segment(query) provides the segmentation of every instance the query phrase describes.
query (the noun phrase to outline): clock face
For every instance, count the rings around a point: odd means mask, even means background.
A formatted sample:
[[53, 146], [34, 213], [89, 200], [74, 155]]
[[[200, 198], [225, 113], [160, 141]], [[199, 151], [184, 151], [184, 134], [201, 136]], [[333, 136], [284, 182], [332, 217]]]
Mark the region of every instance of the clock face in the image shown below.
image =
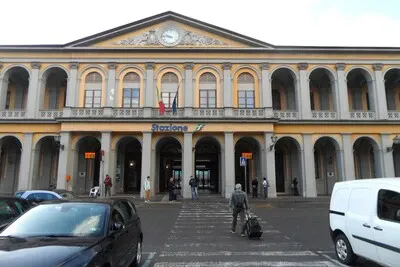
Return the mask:
[[172, 28], [168, 28], [163, 31], [161, 35], [161, 39], [167, 44], [173, 44], [177, 42], [179, 38], [179, 34], [178, 30]]

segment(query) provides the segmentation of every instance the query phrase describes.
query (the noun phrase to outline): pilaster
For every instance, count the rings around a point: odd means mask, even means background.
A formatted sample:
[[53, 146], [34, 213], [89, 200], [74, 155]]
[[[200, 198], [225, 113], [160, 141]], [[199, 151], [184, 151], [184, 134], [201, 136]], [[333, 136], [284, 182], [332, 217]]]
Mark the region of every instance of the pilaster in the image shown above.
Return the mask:
[[108, 73], [106, 95], [105, 107], [111, 107], [115, 106], [116, 77], [116, 71], [117, 63], [113, 62], [109, 62], [108, 65]]
[[146, 65], [146, 84], [144, 92], [145, 101], [144, 108], [144, 116], [147, 117], [151, 117], [152, 115], [152, 108], [154, 104], [154, 94], [155, 90], [154, 79], [154, 71], [155, 63], [152, 62], [148, 62], [144, 65]]
[[392, 147], [393, 145], [393, 141], [389, 134], [382, 133], [380, 136], [381, 136], [381, 144], [382, 148], [381, 153], [382, 163], [382, 177], [395, 177], [395, 172], [393, 156], [393, 150], [389, 151], [387, 149], [388, 147]]
[[[60, 145], [61, 147], [59, 151], [58, 167], [57, 182], [57, 189], [67, 189], [72, 188], [73, 179], [78, 179], [77, 177], [73, 177], [72, 168], [72, 162], [71, 139], [71, 132], [60, 132]], [[67, 175], [72, 179], [69, 181], [67, 181]]]
[[69, 76], [67, 84], [66, 100], [66, 104], [65, 107], [77, 107], [77, 98], [76, 96], [78, 95], [77, 88], [77, 75], [79, 64], [78, 62], [71, 62], [69, 66], [70, 66], [70, 71], [68, 76]]
[[225, 182], [225, 198], [230, 198], [231, 195], [234, 190], [235, 180], [235, 167], [234, 157], [235, 153], [234, 152], [234, 148], [233, 133], [231, 132], [225, 132], [224, 135], [224, 144], [225, 150], [224, 148], [225, 172], [225, 178], [224, 176]]
[[353, 144], [351, 138], [351, 134], [349, 133], [342, 133], [343, 153], [343, 159], [344, 165], [343, 163], [344, 171], [344, 181], [349, 180], [354, 180], [355, 178], [355, 171], [353, 149]]
[[300, 112], [301, 110], [301, 118], [304, 119], [308, 120], [312, 119], [310, 96], [309, 81], [308, 83], [307, 75], [308, 63], [300, 63], [298, 64], [299, 74], [299, 89], [296, 93], [300, 94], [299, 95], [298, 99], [300, 100], [298, 103], [298, 108]]
[[259, 106], [265, 110], [265, 117], [268, 118], [273, 118], [272, 95], [271, 82], [269, 77], [270, 73], [269, 71], [270, 65], [269, 63], [262, 63], [261, 65], [260, 63], [261, 73], [261, 77], [260, 100], [261, 102]]
[[193, 174], [193, 158], [192, 147], [193, 149], [192, 136], [193, 136], [192, 132], [185, 132], [184, 135], [184, 139], [183, 160], [182, 158], [183, 166], [183, 177], [181, 185], [182, 186], [183, 198], [190, 198], [191, 196], [191, 190], [189, 186], [189, 182], [190, 178]]
[[185, 117], [190, 117], [192, 116], [193, 102], [193, 89], [194, 91], [193, 84], [193, 71], [194, 63], [190, 62], [186, 62], [184, 65], [185, 71], [185, 75], [184, 90], [181, 90], [181, 92], [184, 92], [184, 113]]
[[337, 84], [338, 102], [339, 112], [338, 110], [339, 119], [342, 120], [349, 120], [350, 118], [349, 105], [348, 92], [346, 78], [344, 73], [345, 65], [344, 63], [338, 63], [337, 65], [336, 63]]
[[[270, 186], [268, 189], [268, 196], [273, 198], [277, 197], [276, 182], [275, 160], [275, 146], [271, 147], [272, 144], [271, 137], [274, 134], [269, 132], [264, 132], [264, 144], [263, 153], [264, 153], [262, 165], [265, 170], [263, 170], [264, 176], [260, 178], [266, 177], [268, 181]], [[259, 183], [262, 188], [262, 180], [260, 180]]]
[[303, 134], [303, 140], [302, 163], [302, 172], [303, 176], [302, 178], [303, 184], [302, 182], [303, 197], [316, 197], [317, 195], [315, 176], [314, 156], [313, 149], [312, 134]]
[[0, 78], [0, 110], [5, 110], [7, 94], [8, 80], [5, 78]]
[[112, 161], [113, 157], [111, 149], [111, 137], [112, 133], [110, 132], [102, 132], [101, 135], [101, 149], [103, 154], [101, 162], [101, 166], [99, 180], [101, 190], [101, 194], [103, 197], [105, 192], [104, 188], [104, 184], [103, 182], [106, 175], [109, 174], [112, 179], [113, 185], [113, 186], [112, 190], [115, 191], [115, 183], [116, 185], [115, 176], [112, 172]]
[[32, 177], [32, 164], [33, 142], [33, 133], [24, 133], [24, 138], [22, 146], [22, 150], [21, 157], [19, 174], [18, 183], [18, 190], [26, 190], [30, 189]]
[[27, 102], [27, 118], [36, 118], [38, 111], [38, 105], [39, 101], [38, 96], [40, 96], [39, 87], [38, 89], [39, 81], [39, 73], [41, 65], [39, 62], [32, 62], [31, 64], [32, 70], [31, 75], [29, 79], [29, 84]]
[[155, 185], [155, 177], [151, 177], [151, 172], [152, 166], [155, 166], [155, 164], [152, 164], [151, 158], [152, 140], [152, 132], [143, 132], [142, 139], [142, 160], [141, 177], [141, 181], [140, 198], [144, 198], [145, 194], [144, 189], [144, 183], [147, 176], [150, 176], [151, 189], [153, 193]]
[[232, 100], [232, 88], [231, 77], [230, 73], [232, 65], [231, 63], [224, 63], [222, 64], [223, 72], [223, 97], [224, 101], [223, 101], [225, 113], [225, 117], [229, 117], [233, 115], [232, 109], [233, 105]]
[[384, 120], [388, 119], [387, 101], [386, 97], [386, 93], [383, 75], [382, 76], [382, 71], [383, 65], [381, 64], [373, 64], [374, 73], [375, 77], [375, 92], [377, 107], [375, 111], [377, 116], [376, 118], [380, 120]]

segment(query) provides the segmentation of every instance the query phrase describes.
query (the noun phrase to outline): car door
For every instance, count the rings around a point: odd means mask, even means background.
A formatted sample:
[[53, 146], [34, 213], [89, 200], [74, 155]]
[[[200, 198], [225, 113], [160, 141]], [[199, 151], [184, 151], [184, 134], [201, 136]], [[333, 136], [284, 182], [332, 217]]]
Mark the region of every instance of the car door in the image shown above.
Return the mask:
[[377, 251], [376, 247], [373, 243], [374, 237], [372, 227], [372, 217], [373, 207], [375, 207], [375, 202], [373, 197], [374, 191], [372, 188], [366, 187], [358, 187], [351, 190], [349, 199], [348, 210], [345, 214], [348, 238], [355, 254], [374, 260], [377, 260]]
[[15, 218], [19, 215], [16, 209], [9, 200], [5, 199], [6, 200], [0, 200], [0, 231], [4, 228], [7, 223], [9, 223]]
[[122, 214], [122, 212], [118, 207], [112, 206], [111, 209], [109, 221], [109, 233], [107, 239], [106, 249], [107, 257], [111, 258], [112, 266], [125, 266], [123, 257], [125, 253], [125, 248], [126, 246], [124, 242], [125, 229], [118, 231], [114, 231], [113, 227], [113, 223], [118, 222], [122, 222], [125, 226], [125, 220]]
[[126, 222], [126, 232], [124, 238], [123, 236], [123, 240], [126, 246], [125, 248], [125, 252], [124, 256], [127, 261], [131, 261], [132, 260], [132, 256], [136, 250], [136, 245], [138, 240], [137, 237], [135, 229], [136, 229], [134, 219], [134, 213], [131, 206], [129, 204], [126, 200], [119, 200], [117, 203], [122, 212]]
[[400, 262], [400, 188], [389, 187], [383, 187], [379, 189], [377, 201], [376, 200], [377, 211], [374, 215], [373, 222], [373, 231], [379, 259], [380, 262], [388, 266], [398, 266]]

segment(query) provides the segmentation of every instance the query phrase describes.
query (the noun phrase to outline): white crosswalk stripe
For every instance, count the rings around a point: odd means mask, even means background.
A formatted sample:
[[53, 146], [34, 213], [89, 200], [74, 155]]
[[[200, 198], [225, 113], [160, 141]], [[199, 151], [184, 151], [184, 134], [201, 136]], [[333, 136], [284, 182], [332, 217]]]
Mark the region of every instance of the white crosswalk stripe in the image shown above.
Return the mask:
[[240, 266], [256, 267], [260, 266], [283, 267], [287, 266], [300, 267], [329, 267], [340, 266], [334, 261], [326, 257], [322, 257], [321, 253], [305, 250], [300, 243], [294, 242], [278, 230], [269, 225], [267, 221], [258, 218], [263, 230], [263, 235], [260, 240], [250, 240], [245, 237], [240, 237], [240, 221], [238, 217], [237, 234], [232, 234], [230, 230], [232, 221], [232, 214], [227, 208], [226, 203], [218, 202], [184, 202], [180, 212], [163, 249], [157, 256], [154, 263], [155, 267], [178, 267], [182, 266], [189, 267], [213, 266], [217, 267]]

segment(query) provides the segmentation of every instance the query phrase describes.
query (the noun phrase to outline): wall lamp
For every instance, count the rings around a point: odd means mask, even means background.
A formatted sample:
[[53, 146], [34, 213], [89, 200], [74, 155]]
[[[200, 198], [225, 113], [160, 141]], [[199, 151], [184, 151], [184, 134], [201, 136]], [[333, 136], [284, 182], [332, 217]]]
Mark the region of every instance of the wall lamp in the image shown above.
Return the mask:
[[272, 151], [277, 141], [278, 138], [274, 133], [271, 137], [272, 144], [270, 146], [270, 151]]
[[391, 147], [387, 147], [387, 152], [390, 152], [394, 150], [394, 145], [400, 144], [400, 137], [398, 136], [397, 136], [393, 138], [393, 143]]
[[57, 148], [62, 149], [60, 150], [64, 150], [64, 145], [60, 143], [60, 141], [61, 137], [58, 135], [56, 136], [54, 136], [54, 138]]

